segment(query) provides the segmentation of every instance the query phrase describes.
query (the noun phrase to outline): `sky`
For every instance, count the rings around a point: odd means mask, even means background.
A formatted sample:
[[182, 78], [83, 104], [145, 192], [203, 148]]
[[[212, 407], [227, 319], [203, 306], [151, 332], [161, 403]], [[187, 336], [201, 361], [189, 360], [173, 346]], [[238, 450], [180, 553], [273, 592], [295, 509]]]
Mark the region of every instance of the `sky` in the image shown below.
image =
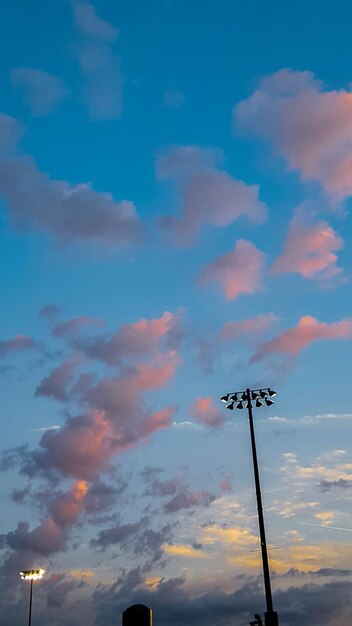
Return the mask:
[[0, 134], [1, 324], [0, 328], [1, 432], [0, 623], [4, 626], [16, 626], [27, 621], [29, 584], [18, 576], [22, 569], [45, 567], [45, 577], [34, 584], [32, 620], [38, 626], [111, 626], [121, 623], [121, 612], [135, 602], [152, 607], [154, 626], [245, 626], [265, 607], [247, 411], [228, 411], [219, 398], [229, 392], [270, 387], [276, 391], [275, 404], [254, 409], [274, 604], [281, 626], [348, 626], [352, 608], [352, 470], [350, 397], [352, 321], [351, 305], [352, 79], [351, 4], [346, 1], [160, 0], [0, 0]]

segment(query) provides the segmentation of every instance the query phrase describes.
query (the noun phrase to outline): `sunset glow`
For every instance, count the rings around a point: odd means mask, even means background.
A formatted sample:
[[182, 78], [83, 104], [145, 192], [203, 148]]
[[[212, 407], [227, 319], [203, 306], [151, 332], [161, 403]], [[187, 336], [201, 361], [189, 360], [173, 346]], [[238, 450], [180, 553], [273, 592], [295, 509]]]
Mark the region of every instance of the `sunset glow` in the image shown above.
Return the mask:
[[348, 0], [317, 2], [229, 0], [1, 0], [0, 170], [1, 292], [0, 370], [2, 431], [0, 457], [2, 511], [0, 538], [0, 625], [15, 626], [28, 622], [28, 603], [33, 594], [33, 626], [118, 626], [123, 612], [133, 604], [151, 607], [154, 626], [242, 626], [264, 618], [270, 599], [268, 577], [280, 626], [350, 626], [352, 610], [352, 456], [351, 357], [352, 335], [352, 71], [350, 67], [352, 7]]

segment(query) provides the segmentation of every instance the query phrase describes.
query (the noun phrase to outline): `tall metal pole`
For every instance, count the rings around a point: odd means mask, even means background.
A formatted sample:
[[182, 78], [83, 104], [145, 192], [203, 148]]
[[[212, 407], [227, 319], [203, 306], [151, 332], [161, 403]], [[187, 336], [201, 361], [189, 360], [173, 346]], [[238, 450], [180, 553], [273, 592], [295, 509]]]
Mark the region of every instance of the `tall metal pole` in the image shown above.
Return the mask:
[[259, 474], [255, 438], [253, 417], [251, 401], [251, 390], [247, 388], [246, 390], [250, 431], [251, 442], [253, 461], [255, 483], [260, 537], [262, 559], [264, 580], [265, 591], [267, 612], [265, 614], [265, 626], [279, 626], [278, 617], [277, 613], [273, 609], [270, 575], [268, 558], [265, 531], [263, 510], [261, 494]]
[[32, 606], [33, 585], [33, 578], [31, 579], [30, 588], [30, 592], [29, 609], [29, 617], [28, 626], [31, 626], [31, 622]]

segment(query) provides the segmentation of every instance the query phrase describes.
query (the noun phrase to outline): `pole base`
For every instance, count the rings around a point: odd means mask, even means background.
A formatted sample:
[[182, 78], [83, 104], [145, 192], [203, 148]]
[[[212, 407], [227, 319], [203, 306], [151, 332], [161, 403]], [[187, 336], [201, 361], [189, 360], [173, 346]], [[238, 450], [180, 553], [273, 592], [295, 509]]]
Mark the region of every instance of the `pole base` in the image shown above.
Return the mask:
[[279, 626], [278, 616], [277, 612], [274, 611], [269, 613], [267, 611], [265, 614], [265, 626]]

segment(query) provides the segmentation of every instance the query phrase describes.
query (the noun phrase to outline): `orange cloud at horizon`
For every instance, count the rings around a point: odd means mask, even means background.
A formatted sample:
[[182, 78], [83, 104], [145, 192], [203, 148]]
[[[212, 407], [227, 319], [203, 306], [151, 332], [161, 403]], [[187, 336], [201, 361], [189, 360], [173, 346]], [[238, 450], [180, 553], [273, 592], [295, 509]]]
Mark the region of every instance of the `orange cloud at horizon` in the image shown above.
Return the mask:
[[183, 544], [164, 544], [163, 547], [164, 552], [171, 555], [183, 557], [188, 558], [209, 558], [209, 554], [206, 554], [200, 550], [196, 549], [191, 546]]

